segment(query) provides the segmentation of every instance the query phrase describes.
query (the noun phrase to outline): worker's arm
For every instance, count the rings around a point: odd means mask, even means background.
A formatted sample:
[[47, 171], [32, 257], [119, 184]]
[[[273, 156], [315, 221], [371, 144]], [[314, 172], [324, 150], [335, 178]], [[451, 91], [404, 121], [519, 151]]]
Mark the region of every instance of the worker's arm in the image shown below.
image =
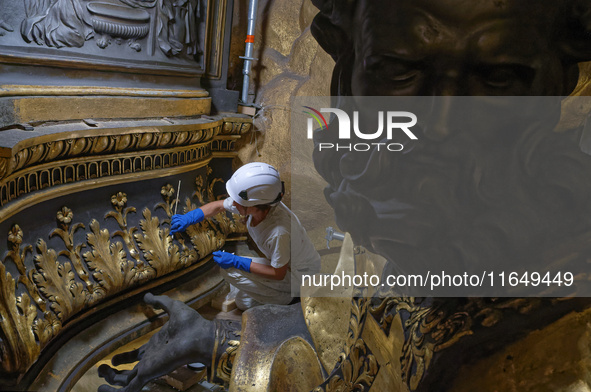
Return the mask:
[[210, 218], [225, 210], [223, 199], [218, 201], [210, 202], [194, 210], [190, 211], [185, 214], [176, 214], [171, 217], [171, 234], [181, 231], [185, 231], [188, 226], [199, 223], [206, 218]]
[[211, 202], [204, 205], [200, 207], [204, 214], [204, 218], [210, 218], [220, 213], [225, 211], [224, 204], [224, 200], [219, 200], [217, 201]]
[[269, 265], [253, 262], [251, 258], [244, 257], [232, 254], [232, 253], [221, 251], [213, 252], [214, 261], [220, 265], [221, 267], [225, 269], [233, 267], [248, 272], [253, 273], [266, 278], [274, 280], [283, 280], [286, 276], [289, 264], [286, 264], [279, 268], [275, 268]]
[[276, 280], [283, 280], [288, 270], [288, 264], [287, 264], [280, 268], [275, 268], [269, 265], [262, 264], [254, 262], [250, 264], [250, 272], [269, 279]]

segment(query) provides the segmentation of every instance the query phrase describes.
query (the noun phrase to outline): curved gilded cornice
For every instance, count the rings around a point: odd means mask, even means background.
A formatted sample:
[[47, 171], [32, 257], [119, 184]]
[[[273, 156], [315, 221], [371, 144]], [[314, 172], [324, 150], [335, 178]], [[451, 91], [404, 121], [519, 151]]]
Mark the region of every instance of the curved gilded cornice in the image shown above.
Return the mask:
[[89, 188], [151, 176], [158, 172], [174, 170], [182, 172], [207, 163], [214, 154], [221, 156], [229, 155], [233, 150], [235, 138], [252, 127], [252, 118], [239, 116], [231, 117], [213, 116], [196, 119], [174, 119], [148, 120], [128, 122], [114, 121], [95, 123], [92, 127], [81, 123], [50, 125], [31, 132], [13, 129], [2, 131], [5, 146], [0, 148], [0, 205], [3, 209], [3, 219], [17, 212], [19, 208], [15, 202], [33, 194], [42, 193], [43, 199], [52, 198], [51, 188], [60, 187], [59, 193], [65, 191], [64, 187], [84, 187]]

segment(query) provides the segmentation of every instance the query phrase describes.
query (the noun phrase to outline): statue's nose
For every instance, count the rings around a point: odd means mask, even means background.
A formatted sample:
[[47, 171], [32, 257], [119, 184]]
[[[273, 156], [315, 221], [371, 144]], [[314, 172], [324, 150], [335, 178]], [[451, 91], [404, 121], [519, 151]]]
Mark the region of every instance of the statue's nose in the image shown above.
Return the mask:
[[453, 124], [457, 124], [457, 119], [454, 117], [458, 115], [457, 105], [458, 107], [457, 99], [451, 96], [438, 96], [433, 98], [431, 109], [428, 114], [426, 123], [425, 123], [423, 128], [424, 136], [433, 141], [443, 141], [458, 130]]

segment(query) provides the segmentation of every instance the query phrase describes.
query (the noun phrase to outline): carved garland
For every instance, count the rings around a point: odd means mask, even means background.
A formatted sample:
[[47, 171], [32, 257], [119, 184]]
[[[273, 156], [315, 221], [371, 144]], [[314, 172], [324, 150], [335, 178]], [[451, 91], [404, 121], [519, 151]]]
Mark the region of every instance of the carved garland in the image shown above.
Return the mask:
[[[66, 206], [56, 213], [57, 227], [51, 232], [50, 237], [59, 237], [64, 247], [58, 251], [49, 247], [44, 239], [38, 239], [35, 247], [34, 268], [27, 269], [24, 261], [33, 251], [33, 246], [23, 243], [23, 232], [16, 223], [8, 234], [8, 251], [0, 265], [0, 340], [1, 368], [4, 373], [25, 373], [38, 358], [42, 349], [59, 333], [65, 323], [80, 311], [95, 305], [121, 291], [198, 262], [205, 262], [204, 257], [222, 246], [227, 235], [236, 232], [245, 232], [246, 228], [235, 216], [231, 219], [222, 213], [188, 229], [192, 246], [187, 246], [179, 234], [174, 242], [168, 230], [169, 218], [161, 222], [148, 208], [143, 209], [139, 227], [129, 227], [127, 221], [128, 214], [137, 212], [135, 207], [128, 206], [127, 194], [119, 192], [111, 197], [112, 210], [106, 213], [105, 219], [114, 219], [120, 228], [113, 233], [101, 228], [96, 218], [89, 223], [85, 243], [75, 243], [74, 232], [87, 229], [83, 223], [73, 223], [74, 213]], [[163, 201], [154, 208], [163, 209], [170, 219], [176, 201], [174, 197], [175, 189], [169, 184], [160, 189]], [[207, 198], [214, 201], [213, 186], [220, 179], [214, 179], [207, 188], [203, 188], [203, 176], [196, 178], [197, 191], [194, 195], [203, 205]], [[8, 261], [16, 265], [19, 275], [16, 279], [5, 269]], [[187, 197], [185, 211], [196, 207]], [[212, 172], [208, 167], [207, 176]]]

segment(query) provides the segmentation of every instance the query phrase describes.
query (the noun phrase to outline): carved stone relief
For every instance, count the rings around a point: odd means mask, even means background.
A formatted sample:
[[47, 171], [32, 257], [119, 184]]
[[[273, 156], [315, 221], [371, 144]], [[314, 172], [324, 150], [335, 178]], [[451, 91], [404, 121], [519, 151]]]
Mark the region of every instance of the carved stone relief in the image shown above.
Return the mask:
[[162, 52], [168, 56], [176, 56], [182, 53], [191, 56], [201, 53], [199, 49], [197, 23], [201, 10], [201, 6], [198, 0], [187, 0], [175, 2], [168, 0], [140, 0], [102, 1], [60, 0], [55, 1], [41, 0], [24, 0], [26, 17], [21, 23], [21, 35], [26, 42], [58, 48], [65, 47], [82, 47], [85, 42], [94, 38], [98, 47], [104, 49], [114, 41], [120, 44], [126, 39], [129, 47], [138, 52], [142, 50], [142, 46], [138, 41], [152, 32], [153, 37], [157, 37], [158, 46]]
[[141, 51], [141, 45], [136, 41], [148, 35], [150, 23], [150, 14], [146, 11], [142, 9], [127, 8], [123, 6], [101, 2], [91, 2], [86, 6], [91, 15], [92, 25], [96, 34], [96, 42], [97, 46], [104, 49], [111, 43], [111, 39], [127, 39], [130, 47], [137, 51]]
[[6, 34], [6, 32], [10, 32], [14, 31], [12, 27], [13, 26], [11, 26], [0, 18], [0, 36], [2, 36]]
[[[226, 0], [19, 0], [9, 4], [5, 2], [0, 5], [0, 53], [10, 63], [55, 65], [82, 68], [99, 69], [181, 76], [202, 75], [212, 58], [219, 64], [223, 53], [217, 41], [225, 29], [225, 19], [213, 21], [214, 11], [225, 16]], [[212, 45], [216, 47], [215, 52], [208, 48]], [[209, 37], [211, 44], [204, 41]]]

